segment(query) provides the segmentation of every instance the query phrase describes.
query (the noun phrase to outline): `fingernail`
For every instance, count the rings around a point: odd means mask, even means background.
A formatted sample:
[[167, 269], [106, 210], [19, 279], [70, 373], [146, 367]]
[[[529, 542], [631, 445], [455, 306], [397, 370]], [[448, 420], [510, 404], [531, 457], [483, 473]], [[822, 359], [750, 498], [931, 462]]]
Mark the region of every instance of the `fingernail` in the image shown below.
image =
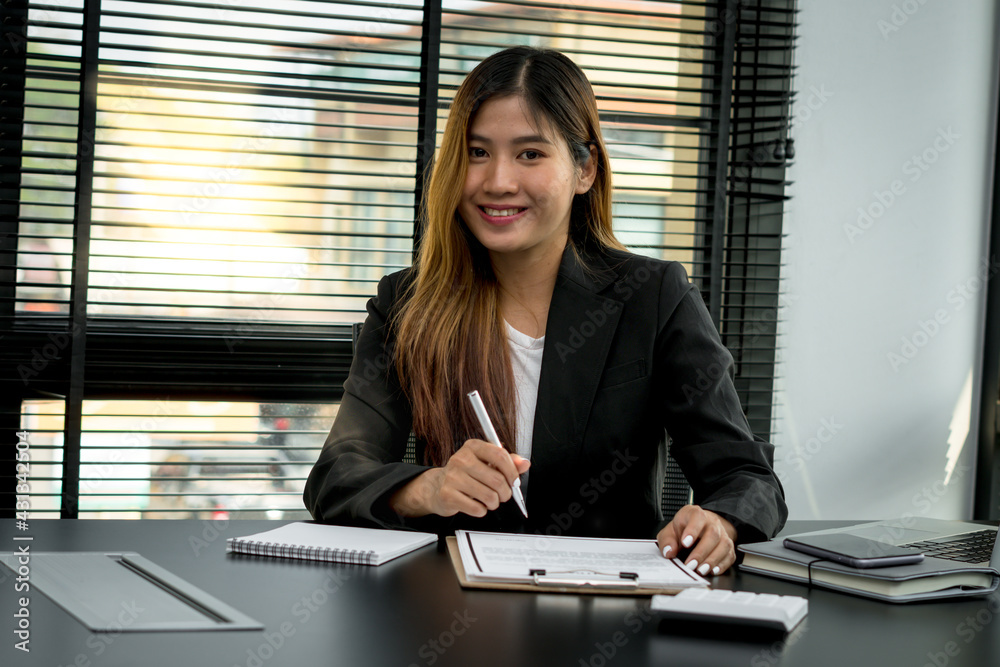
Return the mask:
[[689, 547], [693, 544], [694, 540], [693, 536], [689, 535], [688, 535], [683, 538], [682, 543], [684, 547]]
[[703, 576], [707, 574], [709, 570], [710, 567], [708, 563], [703, 563], [698, 569], [699, 574]]
[[669, 553], [672, 551], [672, 547], [668, 545], [663, 548], [663, 549], [662, 553], [664, 558], [667, 558]]
[[691, 569], [697, 569], [698, 565], [698, 561], [693, 559], [687, 563], [687, 567]]
[[713, 575], [717, 575], [720, 573], [721, 569], [719, 566], [715, 566], [712, 571]]

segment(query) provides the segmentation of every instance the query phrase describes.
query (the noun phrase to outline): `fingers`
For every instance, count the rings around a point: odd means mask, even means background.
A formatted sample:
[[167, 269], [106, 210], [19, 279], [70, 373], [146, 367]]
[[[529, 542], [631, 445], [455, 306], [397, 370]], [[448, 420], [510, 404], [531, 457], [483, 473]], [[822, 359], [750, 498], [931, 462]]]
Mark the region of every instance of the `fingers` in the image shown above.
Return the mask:
[[735, 561], [735, 545], [736, 531], [730, 522], [715, 513], [693, 505], [688, 505], [679, 510], [671, 522], [661, 530], [657, 538], [659, 547], [666, 557], [679, 557], [684, 550], [690, 548], [684, 559], [685, 564], [704, 576], [720, 574], [728, 569]]
[[452, 456], [453, 460], [457, 455], [463, 463], [470, 464], [481, 463], [492, 468], [500, 473], [506, 479], [508, 487], [514, 483], [520, 473], [514, 459], [525, 460], [515, 454], [511, 454], [504, 449], [485, 441], [476, 439], [470, 439], [465, 442], [462, 448]]
[[727, 570], [735, 563], [736, 557], [735, 549], [731, 541], [724, 539], [723, 538], [712, 552], [700, 562], [697, 571], [704, 576], [712, 575], [713, 576], [721, 574]]
[[511, 458], [515, 465], [517, 470], [518, 475], [522, 475], [527, 472], [530, 467], [530, 460], [522, 458], [522, 457], [516, 454], [511, 454]]
[[[458, 457], [456, 463], [465, 466], [471, 475], [499, 491], [505, 486], [509, 492], [510, 488], [530, 463], [515, 454], [511, 454], [502, 448], [496, 446], [484, 441], [472, 439], [467, 441], [459, 451], [452, 458]], [[503, 481], [498, 483], [494, 473], [498, 473]], [[509, 495], [503, 499], [509, 499]]]
[[680, 539], [677, 532], [676, 517], [661, 530], [657, 537], [658, 547], [665, 558], [677, 558], [681, 550], [680, 543]]
[[678, 558], [682, 551], [694, 544], [695, 535], [690, 534], [688, 526], [696, 511], [701, 509], [695, 506], [689, 505], [681, 508], [667, 525], [660, 532], [657, 539], [661, 552], [667, 558]]
[[432, 503], [436, 514], [447, 517], [460, 512], [476, 517], [482, 517], [489, 511], [494, 510], [512, 497], [511, 485], [521, 472], [528, 470], [529, 462], [496, 446], [481, 440], [470, 439], [455, 453], [441, 469], [441, 473], [435, 480]]
[[[499, 492], [494, 488], [458, 471], [443, 469], [441, 484], [434, 495], [437, 506], [435, 513], [445, 516], [451, 516], [460, 512], [476, 517], [485, 516], [488, 511], [498, 508], [503, 499]], [[502, 481], [503, 477], [494, 471], [496, 477]]]

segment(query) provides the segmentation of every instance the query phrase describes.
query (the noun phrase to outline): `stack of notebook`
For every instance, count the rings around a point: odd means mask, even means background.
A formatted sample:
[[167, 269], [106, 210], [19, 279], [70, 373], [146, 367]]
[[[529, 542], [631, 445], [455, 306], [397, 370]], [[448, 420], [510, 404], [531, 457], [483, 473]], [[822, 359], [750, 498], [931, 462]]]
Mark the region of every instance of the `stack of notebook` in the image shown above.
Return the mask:
[[892, 602], [907, 602], [935, 599], [986, 595], [995, 591], [1000, 583], [1000, 540], [997, 528], [964, 522], [910, 517], [900, 520], [869, 523], [838, 529], [803, 534], [808, 535], [844, 533], [888, 544], [919, 549], [925, 556], [921, 562], [907, 565], [863, 569], [833, 562], [786, 548], [780, 540], [739, 546], [744, 555], [741, 570], [809, 584], [815, 586]]

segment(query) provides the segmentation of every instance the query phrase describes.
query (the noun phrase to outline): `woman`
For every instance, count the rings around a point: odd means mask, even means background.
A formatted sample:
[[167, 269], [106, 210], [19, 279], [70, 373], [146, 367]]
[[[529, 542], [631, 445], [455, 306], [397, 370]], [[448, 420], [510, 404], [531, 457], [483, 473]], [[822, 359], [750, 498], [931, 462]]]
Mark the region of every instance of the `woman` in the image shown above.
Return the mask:
[[[306, 505], [318, 520], [444, 532], [464, 528], [558, 534], [656, 538], [665, 556], [683, 555], [699, 572], [719, 574], [735, 561], [734, 543], [773, 536], [787, 516], [781, 487], [772, 470], [773, 448], [752, 436], [732, 384], [732, 358], [719, 339], [701, 299], [679, 265], [628, 254], [612, 233], [610, 168], [592, 88], [581, 70], [559, 52], [517, 47], [490, 56], [470, 73], [456, 94], [424, 203], [425, 229], [415, 266], [384, 278], [371, 302], [338, 416], [304, 491]], [[669, 431], [673, 453], [692, 486], [695, 502], [666, 522], [659, 509]], [[486, 442], [465, 394], [480, 392], [505, 448]], [[510, 502], [512, 483], [521, 474], [528, 519]], [[410, 428], [417, 435], [417, 465], [401, 462]]]

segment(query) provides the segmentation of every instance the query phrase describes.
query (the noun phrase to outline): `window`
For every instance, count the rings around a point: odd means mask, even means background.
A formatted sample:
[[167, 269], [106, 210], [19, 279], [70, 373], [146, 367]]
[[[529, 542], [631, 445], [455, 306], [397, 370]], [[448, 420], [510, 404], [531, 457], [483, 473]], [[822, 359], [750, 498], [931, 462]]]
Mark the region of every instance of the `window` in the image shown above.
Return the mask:
[[[615, 173], [615, 226], [623, 241], [638, 252], [681, 261], [702, 290], [739, 365], [738, 385], [753, 426], [764, 436], [769, 431], [784, 158], [756, 159], [750, 149], [786, 139], [793, 18], [790, 1], [664, 2], [625, 0], [570, 6], [543, 0], [343, 2], [234, 0], [222, 4], [189, 0], [14, 0], [6, 38], [3, 117], [0, 276], [4, 443], [16, 442], [14, 431], [27, 428], [39, 459], [37, 512], [73, 516], [114, 511], [119, 516], [186, 515], [217, 511], [299, 511], [298, 490], [332, 417], [351, 358], [351, 323], [363, 320], [365, 303], [380, 276], [408, 265], [420, 233], [413, 223], [429, 149], [443, 130], [450, 98], [463, 76], [485, 56], [513, 43], [559, 48], [581, 65], [593, 82]], [[259, 501], [237, 508], [242, 482]]]
[[[280, 404], [237, 401], [89, 400], [83, 403], [78, 514], [82, 518], [209, 518], [223, 515], [241, 518], [309, 518], [300, 500], [304, 483], [336, 412], [335, 404]], [[60, 509], [65, 424], [64, 401], [34, 400], [23, 402], [22, 428], [27, 434], [32, 465], [31, 484], [32, 511], [36, 517], [55, 514]]]

